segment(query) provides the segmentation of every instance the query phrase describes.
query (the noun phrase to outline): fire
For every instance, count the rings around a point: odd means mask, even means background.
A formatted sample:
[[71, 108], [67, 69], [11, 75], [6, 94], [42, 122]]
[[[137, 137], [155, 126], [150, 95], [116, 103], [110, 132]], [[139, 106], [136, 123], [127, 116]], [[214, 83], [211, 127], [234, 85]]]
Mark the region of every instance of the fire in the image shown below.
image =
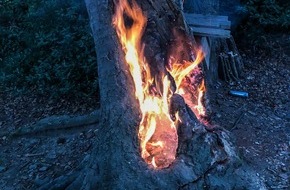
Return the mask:
[[198, 100], [197, 104], [198, 103], [195, 107], [195, 108], [198, 112], [198, 115], [201, 116], [205, 116], [205, 114], [206, 112], [202, 102], [202, 97], [203, 97], [205, 93], [205, 89], [204, 80], [202, 80], [202, 82], [198, 90]]
[[[135, 95], [137, 100], [138, 100], [142, 117], [139, 127], [138, 135], [140, 140], [141, 154], [142, 157], [147, 163], [155, 168], [162, 168], [167, 167], [174, 161], [178, 144], [176, 123], [171, 118], [169, 112], [169, 100], [173, 93], [180, 93], [184, 90], [183, 87], [182, 82], [187, 75], [200, 63], [203, 57], [200, 50], [194, 62], [184, 61], [184, 64], [171, 64], [171, 66], [168, 70], [173, 77], [177, 87], [177, 92], [173, 92], [170, 90], [171, 82], [166, 74], [164, 73], [162, 86], [163, 89], [162, 94], [158, 94], [151, 89], [155, 77], [150, 75], [150, 68], [143, 53], [143, 49], [144, 45], [141, 41], [142, 36], [147, 23], [147, 19], [140, 8], [134, 0], [130, 5], [127, 0], [120, 0], [116, 6], [116, 11], [113, 17], [113, 24], [125, 54], [125, 59], [128, 66], [135, 85]], [[124, 15], [132, 21], [131, 24], [126, 23], [125, 20]]]
[[173, 77], [175, 81], [177, 88], [177, 93], [182, 94], [183, 90], [182, 83], [185, 77], [192, 72], [192, 70], [196, 68], [201, 62], [203, 59], [203, 53], [200, 49], [199, 51], [198, 49], [197, 56], [194, 62], [186, 61], [185, 60], [183, 64], [173, 63], [171, 63], [172, 70], [171, 68], [169, 71], [170, 73]]

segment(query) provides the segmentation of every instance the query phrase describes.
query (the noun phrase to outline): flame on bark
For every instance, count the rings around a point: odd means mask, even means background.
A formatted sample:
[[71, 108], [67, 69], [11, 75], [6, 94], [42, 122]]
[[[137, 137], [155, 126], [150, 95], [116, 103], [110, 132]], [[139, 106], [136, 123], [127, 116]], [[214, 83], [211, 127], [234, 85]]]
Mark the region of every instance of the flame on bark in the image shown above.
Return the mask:
[[203, 107], [202, 99], [205, 93], [206, 88], [205, 87], [204, 83], [204, 79], [203, 79], [200, 86], [199, 85], [198, 92], [198, 97], [197, 104], [194, 108], [198, 111], [198, 117], [199, 115], [198, 119], [201, 116], [205, 116], [206, 112], [204, 105]]
[[[147, 18], [134, 0], [130, 5], [127, 0], [120, 0], [117, 4], [114, 16], [112, 21], [125, 54], [125, 59], [129, 67], [130, 73], [133, 79], [135, 86], [135, 95], [139, 103], [142, 116], [139, 126], [139, 130], [138, 134], [140, 142], [141, 152], [141, 156], [147, 163], [155, 168], [164, 168], [169, 166], [174, 161], [178, 144], [176, 124], [171, 118], [169, 111], [169, 100], [173, 93], [181, 93], [182, 89], [182, 82], [187, 75], [200, 63], [203, 57], [200, 50], [194, 62], [184, 61], [184, 64], [172, 64], [168, 70], [174, 78], [177, 88], [177, 92], [173, 92], [170, 90], [171, 82], [166, 74], [163, 73], [162, 95], [152, 91], [152, 87], [154, 80], [154, 76], [151, 76], [150, 68], [143, 53], [143, 46], [141, 39], [146, 26]], [[130, 19], [131, 23], [126, 23], [125, 18]]]

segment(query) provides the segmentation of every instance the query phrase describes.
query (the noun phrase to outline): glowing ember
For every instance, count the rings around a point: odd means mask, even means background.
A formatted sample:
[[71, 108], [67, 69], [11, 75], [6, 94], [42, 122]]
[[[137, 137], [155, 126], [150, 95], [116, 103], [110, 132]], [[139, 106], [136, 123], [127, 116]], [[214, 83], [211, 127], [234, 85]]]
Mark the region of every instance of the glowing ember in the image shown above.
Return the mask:
[[[158, 94], [150, 88], [153, 84], [154, 78], [156, 76], [151, 76], [149, 66], [143, 54], [141, 40], [147, 21], [146, 17], [138, 6], [134, 0], [131, 5], [125, 0], [119, 0], [118, 5], [116, 5], [116, 12], [113, 18], [113, 23], [125, 54], [125, 59], [129, 67], [130, 73], [133, 79], [135, 86], [135, 96], [139, 102], [142, 118], [139, 127], [139, 137], [142, 157], [147, 163], [155, 168], [162, 168], [167, 167], [174, 161], [178, 144], [176, 124], [171, 119], [169, 113], [169, 100], [173, 93], [170, 89], [171, 83], [168, 77], [165, 73], [163, 75], [162, 94]], [[177, 93], [181, 93], [184, 89], [183, 88], [182, 82], [187, 75], [200, 63], [203, 57], [200, 50], [194, 62], [184, 61], [183, 64], [172, 63], [169, 71], [175, 81], [177, 88]], [[124, 15], [125, 15], [133, 21], [129, 26], [126, 25]], [[202, 108], [197, 107], [198, 110]]]

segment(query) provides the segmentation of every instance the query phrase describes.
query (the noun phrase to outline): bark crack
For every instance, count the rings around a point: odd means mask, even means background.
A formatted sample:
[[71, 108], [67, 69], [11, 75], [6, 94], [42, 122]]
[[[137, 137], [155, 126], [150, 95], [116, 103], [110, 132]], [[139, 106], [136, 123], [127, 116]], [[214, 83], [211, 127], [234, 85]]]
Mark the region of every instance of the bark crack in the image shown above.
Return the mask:
[[194, 184], [201, 180], [204, 180], [207, 175], [212, 171], [220, 164], [224, 163], [228, 160], [226, 158], [225, 160], [219, 161], [214, 162], [210, 167], [195, 179], [178, 187], [178, 190], [182, 190], [189, 186], [189, 185]]

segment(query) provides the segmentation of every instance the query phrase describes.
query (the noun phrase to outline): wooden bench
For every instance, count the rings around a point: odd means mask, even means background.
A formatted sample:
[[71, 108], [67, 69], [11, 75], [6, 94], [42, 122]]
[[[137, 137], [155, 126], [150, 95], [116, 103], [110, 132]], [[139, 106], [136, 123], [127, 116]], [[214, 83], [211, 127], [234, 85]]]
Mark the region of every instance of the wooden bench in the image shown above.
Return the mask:
[[199, 36], [201, 37], [200, 42], [203, 49], [203, 51], [205, 55], [205, 61], [208, 68], [209, 70], [211, 49], [208, 37], [230, 38], [231, 36], [230, 30], [231, 26], [231, 22], [228, 20], [228, 16], [213, 15], [193, 14], [184, 14], [186, 22], [189, 25], [194, 36]]
[[228, 38], [231, 36], [230, 31], [231, 23], [228, 19], [228, 16], [212, 15], [192, 14], [184, 14], [188, 25], [189, 25], [194, 35], [203, 36], [208, 36], [219, 37]]

